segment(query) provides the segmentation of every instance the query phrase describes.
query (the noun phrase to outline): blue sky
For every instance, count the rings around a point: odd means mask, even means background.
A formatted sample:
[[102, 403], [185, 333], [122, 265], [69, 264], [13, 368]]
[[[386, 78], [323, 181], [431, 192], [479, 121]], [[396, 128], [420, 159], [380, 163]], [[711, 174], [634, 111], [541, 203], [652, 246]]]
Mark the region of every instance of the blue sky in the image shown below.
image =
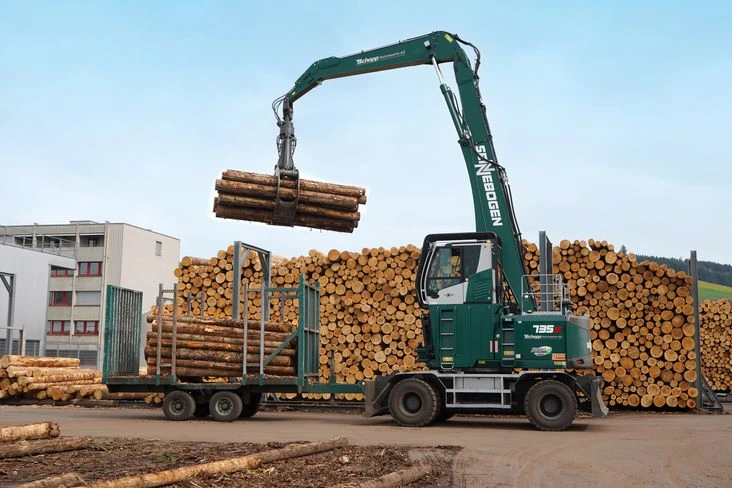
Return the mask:
[[183, 254], [209, 256], [236, 238], [266, 247], [280, 255], [297, 255], [309, 251], [421, 243], [426, 233], [473, 230], [473, 209], [465, 166], [432, 68], [424, 66], [330, 81], [296, 102], [297, 165], [306, 177], [366, 186], [369, 198], [359, 228], [351, 235], [219, 220], [211, 212], [214, 181], [223, 169], [234, 168], [269, 173], [274, 166], [276, 127], [270, 106], [314, 60], [375, 47], [435, 30], [455, 31], [482, 51], [481, 84], [500, 162], [507, 168], [521, 230], [529, 240], [545, 229], [554, 240], [600, 238], [640, 253], [680, 257], [697, 248], [700, 258], [732, 263], [732, 158], [727, 146], [732, 132], [732, 8], [727, 2], [504, 2], [238, 2], [0, 2], [0, 164], [4, 184], [0, 197], [0, 224], [53, 223], [77, 219], [123, 221], [180, 237]]

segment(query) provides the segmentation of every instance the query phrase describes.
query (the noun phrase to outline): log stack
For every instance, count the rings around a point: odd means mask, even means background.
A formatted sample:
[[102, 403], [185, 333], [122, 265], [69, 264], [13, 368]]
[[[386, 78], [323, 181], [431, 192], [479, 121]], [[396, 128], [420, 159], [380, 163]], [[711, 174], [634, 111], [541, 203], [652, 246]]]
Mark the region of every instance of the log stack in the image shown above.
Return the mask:
[[[291, 180], [281, 179], [279, 192], [280, 198], [289, 201], [296, 201], [296, 208], [291, 225], [319, 229], [351, 233], [360, 220], [359, 205], [366, 203], [365, 189], [359, 187], [319, 182], [302, 179], [298, 182]], [[216, 217], [283, 225], [273, 219], [278, 189], [276, 176], [231, 170], [222, 172], [222, 178], [215, 181], [215, 189], [218, 193], [214, 201], [214, 210]]]
[[701, 305], [700, 312], [702, 368], [705, 377], [713, 390], [718, 391], [730, 391], [732, 387], [732, 305], [726, 298], [717, 300], [705, 300]]
[[[554, 273], [560, 274], [569, 284], [574, 313], [580, 315], [589, 314], [593, 321], [591, 336], [596, 374], [604, 378], [603, 395], [609, 406], [691, 408], [696, 407], [695, 370], [693, 300], [691, 296], [691, 279], [686, 274], [649, 261], [639, 263], [634, 255], [615, 251], [613, 244], [591, 239], [586, 242], [564, 240], [553, 249]], [[539, 255], [535, 244], [525, 242], [527, 267], [532, 274], [538, 274]]]
[[[176, 376], [199, 377], [225, 377], [242, 375], [244, 358], [249, 364], [259, 363], [261, 340], [258, 322], [249, 324], [247, 335], [247, 351], [244, 355], [244, 320], [208, 319], [192, 316], [177, 317], [175, 341], [173, 339], [173, 319], [171, 315], [164, 315], [162, 326], [158, 327], [158, 316], [152, 313], [148, 319], [151, 323], [151, 329], [147, 334], [147, 340], [144, 352], [148, 367], [147, 373], [152, 375], [157, 373], [158, 347], [159, 343], [161, 369], [161, 373], [169, 373], [174, 343], [175, 342]], [[273, 357], [268, 366], [264, 367], [265, 374], [280, 376], [295, 376], [296, 352], [294, 342], [287, 345]], [[293, 327], [269, 320], [265, 325], [263, 354], [267, 357], [277, 349], [290, 334]]]
[[101, 371], [79, 369], [79, 360], [74, 358], [38, 357], [7, 355], [0, 358], [0, 399], [11, 397], [42, 400], [47, 399], [66, 401], [77, 399], [92, 399], [101, 400], [107, 392], [106, 386], [101, 384]]

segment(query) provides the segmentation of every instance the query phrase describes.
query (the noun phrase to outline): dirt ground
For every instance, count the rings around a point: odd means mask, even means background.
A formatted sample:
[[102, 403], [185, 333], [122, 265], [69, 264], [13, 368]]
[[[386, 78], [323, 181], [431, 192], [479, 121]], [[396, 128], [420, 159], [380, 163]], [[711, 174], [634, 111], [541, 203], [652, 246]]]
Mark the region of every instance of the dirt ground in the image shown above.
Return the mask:
[[[72, 472], [78, 474], [85, 483], [114, 479], [135, 474], [148, 473], [246, 455], [283, 447], [288, 444], [273, 442], [265, 444], [236, 443], [177, 442], [118, 438], [96, 438], [91, 449], [0, 460], [0, 486], [8, 486]], [[411, 450], [405, 447], [381, 446], [347, 446], [333, 451], [268, 464], [253, 470], [230, 474], [201, 476], [170, 486], [190, 488], [213, 487], [252, 487], [271, 486], [300, 487], [350, 487], [394, 471], [398, 471], [426, 458], [434, 468], [433, 473], [408, 487], [452, 487], [451, 470], [452, 459], [460, 449], [455, 447], [420, 448], [415, 450], [417, 456], [410, 456]]]
[[[728, 488], [732, 483], [732, 415], [710, 415], [689, 413], [615, 412], [604, 418], [579, 417], [566, 432], [539, 432], [532, 428], [525, 418], [505, 416], [457, 416], [442, 424], [421, 428], [399, 428], [389, 416], [366, 418], [354, 413], [262, 411], [250, 419], [227, 423], [201, 419], [179, 422], [169, 422], [158, 409], [54, 407], [45, 406], [0, 406], [0, 425], [14, 425], [51, 420], [58, 421], [63, 436], [90, 436], [109, 439], [133, 437], [155, 442], [205, 446], [202, 454], [179, 454], [181, 461], [187, 456], [227, 457], [231, 445], [247, 446], [243, 441], [268, 445], [278, 445], [301, 441], [318, 441], [345, 435], [354, 449], [378, 460], [384, 448], [395, 454], [382, 462], [353, 461], [356, 455], [349, 455], [350, 463], [342, 463], [337, 459], [326, 462], [328, 454], [299, 460], [295, 480], [302, 480], [299, 485], [288, 479], [279, 464], [273, 464], [243, 476], [252, 484], [236, 485], [229, 479], [199, 480], [185, 486], [263, 486], [262, 481], [271, 479], [282, 486], [320, 486], [315, 483], [355, 482], [365, 466], [385, 466], [385, 471], [405, 464], [405, 454], [411, 461], [422, 457], [430, 462], [444, 465], [450, 474], [416, 486], [453, 486], [457, 488], [510, 487], [612, 487], [625, 486], [657, 488], [693, 487]], [[59, 464], [59, 472], [68, 467], [60, 454], [37, 459], [39, 463]], [[0, 464], [0, 487], [11, 479], [6, 463]], [[135, 455], [122, 468], [131, 470], [141, 458]], [[442, 450], [434, 446], [461, 446], [459, 450]], [[84, 452], [92, 458], [104, 452]], [[104, 465], [105, 461], [94, 461], [93, 468]], [[321, 479], [313, 477], [323, 473], [329, 473]], [[307, 470], [314, 467], [312, 478]], [[392, 458], [400, 461], [389, 465]]]

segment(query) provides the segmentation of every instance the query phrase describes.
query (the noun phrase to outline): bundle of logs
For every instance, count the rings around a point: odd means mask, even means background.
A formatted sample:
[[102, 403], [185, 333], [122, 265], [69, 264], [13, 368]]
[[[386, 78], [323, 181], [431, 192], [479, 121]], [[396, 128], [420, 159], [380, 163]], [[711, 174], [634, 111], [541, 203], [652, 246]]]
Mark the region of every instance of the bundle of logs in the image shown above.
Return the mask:
[[[281, 323], [270, 321], [265, 324], [263, 348], [260, 333], [259, 322], [248, 324], [246, 354], [244, 354], [244, 320], [206, 319], [194, 316], [182, 316], [176, 318], [174, 342], [174, 324], [172, 315], [163, 314], [163, 321], [159, 328], [158, 314], [152, 314], [147, 318], [151, 325], [144, 352], [148, 367], [148, 374], [153, 375], [158, 372], [158, 352], [160, 356], [160, 373], [165, 374], [171, 373], [173, 346], [175, 342], [175, 355], [176, 375], [188, 377], [239, 377], [243, 375], [244, 359], [249, 365], [256, 364], [258, 367], [248, 366], [248, 373], [259, 374], [260, 354], [264, 359], [277, 350], [290, 334], [292, 327]], [[264, 367], [264, 374], [279, 376], [295, 376], [296, 352], [294, 340], [283, 347]]]
[[713, 390], [720, 391], [729, 391], [732, 387], [732, 303], [726, 299], [708, 300], [702, 302], [700, 310], [701, 339], [702, 367], [704, 375]]
[[[215, 189], [218, 193], [214, 201], [214, 211], [217, 217], [285, 225], [289, 225], [351, 233], [360, 220], [359, 205], [367, 202], [364, 188], [300, 179], [299, 182], [293, 180], [281, 179], [279, 185], [276, 176], [231, 170], [222, 172], [222, 178], [215, 181]], [[281, 201], [295, 202], [296, 208], [289, 222], [283, 222], [275, 219], [274, 212], [278, 195]]]
[[[569, 282], [574, 313], [591, 315], [594, 326], [591, 335], [595, 358], [595, 372], [605, 379], [604, 398], [611, 406], [683, 408], [693, 408], [696, 404], [693, 308], [688, 275], [651, 262], [639, 263], [632, 254], [617, 252], [606, 241], [563, 241], [553, 250], [555, 271]], [[272, 269], [273, 286], [294, 286], [301, 272], [312, 283], [319, 283], [321, 295], [321, 381], [328, 381], [332, 364], [337, 381], [351, 383], [396, 371], [420, 369], [415, 350], [422, 345], [421, 312], [415, 298], [415, 273], [420, 250], [412, 245], [395, 248], [368, 248], [358, 252], [331, 251], [325, 254], [311, 250], [307, 256], [275, 260]], [[230, 317], [233, 279], [232, 247], [210, 259], [184, 258], [175, 272], [179, 285], [178, 312], [213, 318]], [[252, 255], [244, 260], [242, 279], [252, 287], [261, 287], [262, 271], [256, 257]], [[289, 300], [284, 303], [284, 317], [279, 317], [280, 304], [272, 304], [272, 318], [293, 329], [297, 323], [297, 306]], [[526, 242], [526, 264], [531, 272], [538, 273], [538, 253], [535, 245]], [[247, 313], [250, 319], [260, 319], [260, 296], [250, 290]], [[336, 398], [359, 399], [359, 395], [348, 394]], [[204, 301], [188, 300], [189, 296], [203, 297]], [[329, 398], [314, 393], [307, 398]]]
[[[694, 388], [696, 361], [694, 345], [693, 300], [691, 296], [691, 279], [686, 274], [652, 262], [638, 263], [634, 255], [616, 251], [610, 243], [590, 239], [588, 242], [563, 240], [553, 251], [554, 273], [560, 274], [569, 285], [574, 313], [580, 315], [589, 314], [593, 321], [591, 336], [596, 374], [601, 375], [604, 381], [604, 397], [610, 406], [694, 408], [698, 391]], [[536, 245], [524, 242], [527, 251], [525, 257], [531, 274], [538, 274], [539, 258]]]
[[79, 369], [79, 359], [74, 358], [48, 357], [37, 357], [10, 355], [0, 357], [0, 399], [14, 397], [43, 400], [48, 399], [67, 401], [74, 399], [102, 399], [107, 387], [101, 384], [101, 372], [93, 370]]

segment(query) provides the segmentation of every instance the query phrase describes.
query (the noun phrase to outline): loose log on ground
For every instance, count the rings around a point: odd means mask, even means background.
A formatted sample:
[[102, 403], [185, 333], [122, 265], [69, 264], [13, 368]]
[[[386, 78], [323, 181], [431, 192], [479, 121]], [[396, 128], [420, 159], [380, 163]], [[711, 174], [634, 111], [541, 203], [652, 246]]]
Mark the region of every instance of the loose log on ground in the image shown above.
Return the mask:
[[202, 475], [226, 474], [255, 468], [261, 465], [281, 460], [310, 455], [346, 446], [348, 442], [346, 438], [341, 437], [330, 440], [298, 445], [291, 445], [284, 448], [246, 456], [228, 459], [152, 473], [139, 475], [91, 484], [91, 488], [138, 488], [163, 486], [179, 482]]
[[93, 446], [93, 439], [89, 438], [63, 438], [59, 439], [50, 439], [27, 441], [22, 441], [10, 444], [0, 444], [0, 459], [14, 458], [32, 455], [53, 453], [87, 449]]
[[418, 465], [398, 471], [390, 473], [375, 479], [360, 484], [358, 488], [396, 488], [408, 485], [420, 479], [434, 471], [432, 467], [426, 464], [418, 464]]
[[14, 486], [16, 488], [57, 488], [77, 486], [85, 486], [85, 481], [79, 474], [71, 472], [49, 477], [39, 480]]
[[0, 427], [0, 443], [5, 442], [15, 442], [21, 440], [29, 440], [54, 438], [60, 436], [60, 430], [57, 422], [44, 422], [42, 423], [30, 424], [15, 426]]

